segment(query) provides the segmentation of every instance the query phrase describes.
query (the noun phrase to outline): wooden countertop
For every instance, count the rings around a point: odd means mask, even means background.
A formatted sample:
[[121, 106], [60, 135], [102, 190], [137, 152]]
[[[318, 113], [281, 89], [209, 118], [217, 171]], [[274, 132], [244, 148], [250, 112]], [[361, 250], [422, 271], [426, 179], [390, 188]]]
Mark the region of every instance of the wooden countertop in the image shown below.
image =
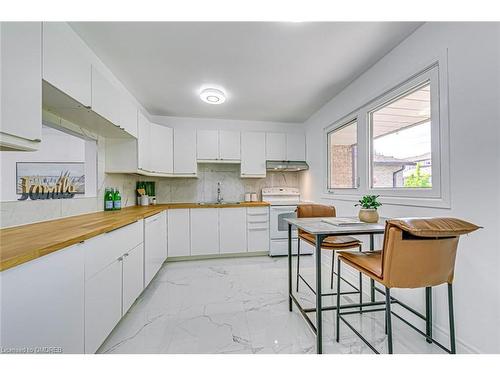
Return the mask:
[[0, 229], [0, 271], [3, 271], [96, 236], [127, 225], [165, 210], [187, 208], [220, 208], [243, 207], [254, 207], [269, 206], [267, 202], [243, 202], [239, 203], [219, 205], [213, 204], [181, 203], [163, 204], [142, 207], [138, 206], [125, 208], [119, 211], [104, 211], [41, 222], [8, 228]]

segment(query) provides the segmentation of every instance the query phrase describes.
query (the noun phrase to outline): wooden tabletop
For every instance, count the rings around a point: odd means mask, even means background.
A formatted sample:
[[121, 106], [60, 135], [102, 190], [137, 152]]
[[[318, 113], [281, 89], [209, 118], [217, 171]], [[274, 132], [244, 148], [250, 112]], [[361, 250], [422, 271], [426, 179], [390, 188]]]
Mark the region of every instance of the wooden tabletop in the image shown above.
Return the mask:
[[243, 202], [231, 204], [213, 204], [181, 203], [163, 204], [148, 206], [136, 206], [123, 209], [119, 211], [104, 211], [41, 222], [8, 228], [0, 229], [0, 271], [3, 271], [96, 236], [127, 225], [165, 210], [171, 209], [194, 208], [220, 208], [269, 206], [267, 202]]

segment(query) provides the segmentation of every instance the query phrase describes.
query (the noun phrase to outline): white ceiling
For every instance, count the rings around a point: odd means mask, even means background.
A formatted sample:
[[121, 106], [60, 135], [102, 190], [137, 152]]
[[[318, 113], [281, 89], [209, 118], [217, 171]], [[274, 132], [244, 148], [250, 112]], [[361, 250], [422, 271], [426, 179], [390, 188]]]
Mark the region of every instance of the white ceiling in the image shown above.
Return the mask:
[[[160, 115], [293, 122], [302, 122], [415, 30], [421, 23], [387, 22], [364, 23], [348, 22], [310, 23], [272, 22], [158, 22], [71, 22], [74, 29], [152, 115]], [[229, 95], [226, 103], [219, 105], [206, 104], [200, 100], [198, 95], [201, 85], [221, 85]]]

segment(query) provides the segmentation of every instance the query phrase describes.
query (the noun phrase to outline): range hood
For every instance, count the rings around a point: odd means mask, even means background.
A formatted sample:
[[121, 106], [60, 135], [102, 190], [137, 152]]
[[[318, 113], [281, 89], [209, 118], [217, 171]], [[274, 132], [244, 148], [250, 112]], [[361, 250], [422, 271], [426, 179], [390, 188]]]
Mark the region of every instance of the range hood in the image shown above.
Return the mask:
[[309, 168], [308, 164], [304, 161], [267, 161], [266, 164], [266, 169], [269, 171], [297, 171], [308, 170]]

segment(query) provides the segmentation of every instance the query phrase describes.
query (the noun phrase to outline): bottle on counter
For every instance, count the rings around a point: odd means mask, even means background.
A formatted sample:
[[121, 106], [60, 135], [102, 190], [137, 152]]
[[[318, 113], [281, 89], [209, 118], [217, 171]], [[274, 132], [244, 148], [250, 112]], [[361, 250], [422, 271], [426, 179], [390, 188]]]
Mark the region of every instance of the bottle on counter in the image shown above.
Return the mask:
[[104, 210], [106, 211], [110, 211], [114, 209], [114, 196], [113, 189], [109, 188], [107, 188], [105, 189], [104, 200]]
[[118, 188], [116, 188], [113, 197], [113, 209], [116, 210], [120, 210], [121, 208], [121, 196], [119, 191]]

